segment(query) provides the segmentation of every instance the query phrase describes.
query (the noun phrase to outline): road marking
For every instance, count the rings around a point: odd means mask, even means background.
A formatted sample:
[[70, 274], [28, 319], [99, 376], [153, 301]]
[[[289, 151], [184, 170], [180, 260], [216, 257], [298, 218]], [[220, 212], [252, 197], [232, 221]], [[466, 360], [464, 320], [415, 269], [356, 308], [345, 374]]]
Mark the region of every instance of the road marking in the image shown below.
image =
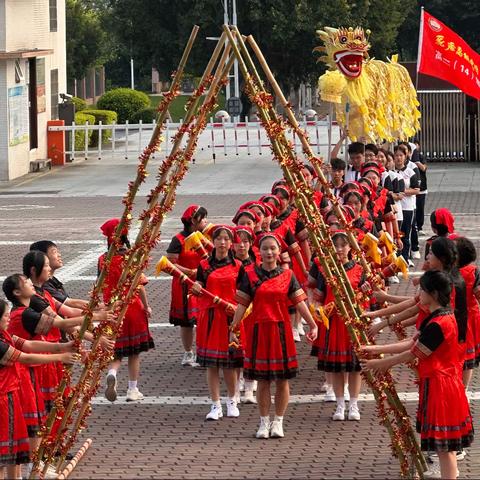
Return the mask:
[[46, 205], [23, 204], [13, 204], [11, 205], [0, 205], [0, 211], [8, 211], [29, 210], [33, 210], [48, 209], [55, 208], [54, 206]]
[[[53, 242], [60, 246], [63, 245], [81, 245], [85, 244], [98, 245], [105, 245], [106, 249], [106, 240], [55, 240], [54, 238]], [[0, 241], [0, 246], [8, 246], [25, 245], [29, 245], [35, 242], [37, 240], [30, 240], [32, 241], [24, 240], [12, 240], [10, 241]], [[159, 241], [159, 243], [170, 243], [171, 240], [165, 239]]]
[[[126, 402], [126, 396], [118, 396], [118, 401], [113, 404], [102, 396], [97, 396], [92, 399], [92, 405], [103, 405], [124, 406], [126, 403], [132, 405], [209, 405], [212, 400], [207, 396], [145, 396], [143, 400], [136, 402]], [[289, 402], [291, 404], [300, 404], [323, 403], [334, 405], [334, 402], [324, 402], [324, 394], [316, 395], [291, 395]], [[398, 396], [402, 402], [418, 402], [418, 392], [398, 392]], [[359, 402], [375, 402], [374, 394], [360, 394], [358, 398]], [[480, 399], [480, 392], [470, 393], [469, 391], [468, 396], [471, 402], [476, 401]], [[222, 402], [227, 401], [222, 396]]]

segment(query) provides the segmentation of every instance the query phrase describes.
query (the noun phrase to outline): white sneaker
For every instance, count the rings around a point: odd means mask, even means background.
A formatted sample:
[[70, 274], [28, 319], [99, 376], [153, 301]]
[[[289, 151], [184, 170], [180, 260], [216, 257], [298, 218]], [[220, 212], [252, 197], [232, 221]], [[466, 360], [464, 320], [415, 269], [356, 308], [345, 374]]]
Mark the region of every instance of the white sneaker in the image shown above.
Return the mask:
[[256, 399], [254, 395], [253, 390], [246, 390], [244, 394], [244, 398], [243, 403], [248, 404], [257, 404]]
[[324, 382], [321, 387], [320, 390], [322, 392], [327, 392], [328, 388], [328, 386], [329, 386], [327, 382]]
[[296, 329], [297, 328], [299, 335], [303, 336], [305, 335], [305, 331], [302, 323], [301, 322], [297, 325]]
[[336, 397], [332, 386], [328, 384], [326, 392], [324, 396], [324, 402], [334, 402], [336, 401]]
[[237, 405], [237, 401], [234, 399], [227, 399], [226, 403], [227, 409], [227, 417], [239, 417], [240, 415], [239, 409], [238, 409]]
[[357, 405], [355, 404], [353, 404], [349, 406], [348, 420], [357, 421], [361, 420], [360, 419], [360, 413]]
[[307, 322], [302, 316], [301, 321], [302, 326], [303, 325], [307, 325]]
[[270, 430], [270, 422], [265, 422], [261, 419], [260, 425], [256, 433], [256, 438], [261, 439], [267, 439], [269, 438]]
[[[442, 478], [441, 476], [441, 472], [439, 463], [431, 466], [430, 467], [427, 471], [423, 472], [423, 474], [424, 478], [433, 479], [438, 479]], [[459, 476], [459, 470], [457, 469], [456, 474], [457, 479]]]
[[292, 328], [293, 334], [293, 338], [295, 342], [301, 342], [301, 338], [298, 329], [294, 327]]
[[426, 235], [426, 233], [422, 230], [418, 230], [418, 236], [421, 237], [427, 236]]
[[420, 251], [412, 251], [411, 254], [411, 258], [414, 259], [419, 259], [421, 258]]
[[138, 389], [139, 388], [135, 388], [133, 389], [129, 389], [127, 390], [126, 401], [128, 402], [141, 400], [145, 397], [144, 396]]
[[117, 398], [117, 392], [116, 388], [117, 380], [115, 375], [111, 374], [109, 374], [106, 378], [106, 385], [107, 385], [104, 393], [105, 397], [111, 402], [114, 402]]
[[257, 380], [254, 380], [253, 383], [253, 392], [256, 392], [257, 391], [257, 387], [258, 383]]
[[414, 262], [410, 259], [408, 261], [408, 267], [412, 268], [416, 266], [415, 265]]
[[350, 400], [350, 396], [348, 388], [348, 384], [345, 384], [344, 391], [344, 400], [347, 402], [351, 401]]
[[339, 405], [338, 404], [335, 412], [332, 417], [332, 420], [335, 421], [344, 421], [345, 419], [345, 409], [343, 406]]
[[195, 354], [191, 351], [189, 352], [184, 352], [184, 354], [181, 363], [182, 366], [198, 366], [198, 364], [196, 362], [196, 358]]
[[223, 417], [223, 413], [222, 406], [217, 404], [212, 404], [210, 412], [206, 415], [206, 420], [210, 420], [214, 421], [218, 420]]
[[270, 438], [282, 438], [284, 437], [283, 426], [283, 422], [278, 421], [274, 420], [271, 424], [270, 429]]
[[389, 277], [389, 281], [393, 284], [399, 284], [400, 282], [400, 280], [398, 276], [396, 274], [395, 276]]
[[238, 390], [241, 392], [245, 390], [245, 381], [243, 377], [244, 376], [240, 376], [238, 383]]
[[456, 452], [456, 457], [457, 461], [459, 461], [464, 460], [467, 454], [467, 451], [464, 449], [462, 449]]

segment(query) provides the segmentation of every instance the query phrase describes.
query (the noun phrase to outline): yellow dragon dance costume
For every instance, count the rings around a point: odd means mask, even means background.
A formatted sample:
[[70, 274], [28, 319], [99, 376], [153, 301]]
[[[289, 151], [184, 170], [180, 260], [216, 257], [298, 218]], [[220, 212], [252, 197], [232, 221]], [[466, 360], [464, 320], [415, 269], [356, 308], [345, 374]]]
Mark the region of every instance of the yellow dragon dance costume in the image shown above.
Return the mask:
[[325, 45], [314, 49], [325, 54], [318, 59], [329, 65], [329, 70], [319, 78], [318, 85], [321, 99], [335, 104], [337, 121], [342, 127], [346, 126], [347, 103], [349, 110], [348, 129], [351, 140], [355, 141], [359, 139], [370, 142], [405, 140], [413, 136], [420, 127], [419, 121], [420, 115], [417, 95], [407, 70], [398, 63], [396, 55], [387, 63], [369, 57], [368, 52], [370, 45], [368, 38], [370, 31], [365, 31], [360, 27], [336, 28], [325, 27], [323, 31], [318, 29], [317, 34]]

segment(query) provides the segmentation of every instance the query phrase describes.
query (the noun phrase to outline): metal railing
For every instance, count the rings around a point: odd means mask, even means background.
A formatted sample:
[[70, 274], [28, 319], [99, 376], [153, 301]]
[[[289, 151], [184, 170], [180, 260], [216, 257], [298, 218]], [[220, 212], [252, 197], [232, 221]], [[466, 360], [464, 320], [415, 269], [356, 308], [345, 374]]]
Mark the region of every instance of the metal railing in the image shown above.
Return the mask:
[[[65, 131], [67, 149], [65, 152], [69, 160], [95, 158], [100, 159], [114, 156], [127, 159], [138, 156], [149, 140], [156, 123], [118, 124], [105, 125], [101, 123], [94, 125], [89, 124], [65, 126], [48, 126], [49, 131]], [[207, 154], [215, 161], [218, 156], [237, 155], [243, 154], [252, 155], [268, 154], [270, 150], [270, 142], [260, 122], [246, 119], [242, 122], [215, 122], [212, 118], [199, 138], [197, 155]], [[318, 119], [310, 120], [304, 119], [301, 123], [301, 127], [307, 131], [313, 148], [317, 154], [326, 156], [329, 145], [328, 139], [330, 138], [333, 146], [338, 139], [340, 134], [336, 121], [331, 126], [327, 119]], [[181, 123], [166, 122], [163, 135], [164, 139], [157, 156], [167, 153], [172, 139]], [[301, 152], [301, 145], [294, 131], [289, 131], [289, 138], [292, 142], [297, 152]], [[81, 145], [74, 137], [77, 132], [83, 132]], [[94, 137], [97, 143], [93, 146], [89, 140], [92, 132], [96, 132]]]

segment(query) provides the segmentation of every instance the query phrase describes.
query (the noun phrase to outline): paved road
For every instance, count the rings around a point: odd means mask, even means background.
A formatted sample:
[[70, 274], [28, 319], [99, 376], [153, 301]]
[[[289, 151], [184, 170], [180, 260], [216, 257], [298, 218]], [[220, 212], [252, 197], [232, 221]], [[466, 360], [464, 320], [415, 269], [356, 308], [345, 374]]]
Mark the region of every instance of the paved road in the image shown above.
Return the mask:
[[[299, 377], [292, 382], [292, 402], [285, 421], [286, 438], [280, 440], [259, 441], [254, 438], [258, 417], [256, 406], [242, 406], [240, 418], [211, 423], [203, 422], [208, 409], [208, 394], [204, 370], [180, 367], [180, 343], [175, 329], [166, 325], [170, 279], [152, 279], [147, 287], [153, 309], [152, 330], [157, 349], [143, 356], [141, 387], [146, 399], [140, 404], [127, 404], [122, 398], [114, 405], [106, 404], [100, 394], [95, 400], [87, 431], [82, 433], [82, 438], [92, 437], [94, 442], [88, 454], [73, 474], [73, 478], [255, 478], [261, 476], [268, 478], [394, 478], [398, 476], [397, 461], [390, 456], [388, 436], [377, 420], [370, 391], [363, 389], [361, 404], [362, 422], [331, 422], [334, 405], [323, 403], [319, 390], [324, 378], [316, 369], [305, 342], [299, 346], [301, 369]], [[49, 237], [59, 242], [66, 264], [59, 274], [72, 296], [86, 296], [96, 275], [96, 259], [106, 249], [98, 227], [104, 220], [121, 212], [120, 196], [135, 169], [135, 164], [98, 163], [88, 161], [45, 175], [33, 175], [0, 189], [0, 252], [0, 277], [21, 270], [21, 259], [31, 241]], [[208, 207], [211, 221], [228, 221], [239, 204], [265, 191], [279, 173], [278, 167], [268, 158], [242, 158], [225, 159], [225, 163], [195, 165], [183, 184], [174, 210], [164, 226], [160, 245], [152, 254], [152, 263], [162, 254], [169, 239], [179, 229], [179, 217], [185, 207], [194, 200]], [[471, 237], [480, 247], [479, 191], [478, 169], [463, 165], [440, 165], [432, 168], [429, 179], [432, 193], [428, 197], [427, 212], [442, 205], [450, 208], [456, 213], [458, 230]], [[408, 411], [413, 415], [416, 405], [416, 389], [412, 375], [403, 367], [395, 372], [399, 391], [404, 395]], [[476, 443], [460, 466], [463, 477], [476, 478], [480, 477], [480, 448]], [[476, 372], [474, 380], [472, 407], [476, 419], [480, 383]], [[121, 395], [126, 391], [126, 371], [122, 370], [119, 377]], [[398, 287], [399, 292], [411, 291], [411, 284], [406, 282]], [[137, 200], [137, 211], [141, 210], [145, 197]]]

